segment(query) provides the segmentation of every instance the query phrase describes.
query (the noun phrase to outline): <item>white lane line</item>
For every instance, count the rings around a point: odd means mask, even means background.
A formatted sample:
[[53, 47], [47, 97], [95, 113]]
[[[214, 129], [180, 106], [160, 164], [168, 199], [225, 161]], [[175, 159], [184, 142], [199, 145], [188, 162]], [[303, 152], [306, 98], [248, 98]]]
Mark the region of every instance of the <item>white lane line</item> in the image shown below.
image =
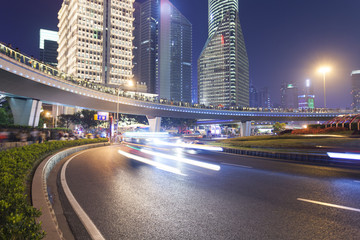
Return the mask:
[[356, 180], [353, 182], [360, 183], [360, 181]]
[[253, 167], [242, 165], [236, 164], [232, 164], [223, 162], [220, 164], [225, 165], [227, 165], [232, 166], [245, 168], [252, 169]]
[[65, 177], [66, 169], [70, 161], [77, 156], [85, 152], [86, 151], [79, 153], [70, 158], [64, 165], [61, 172], [61, 183], [64, 190], [66, 196], [77, 215], [87, 230], [90, 236], [93, 240], [103, 240], [105, 239], [95, 225], [76, 200], [69, 188]]
[[316, 201], [306, 199], [298, 198], [297, 199], [297, 200], [305, 202], [307, 202], [320, 205], [336, 208], [347, 210], [358, 212], [360, 212], [360, 209], [354, 208], [338, 205], [327, 203]]

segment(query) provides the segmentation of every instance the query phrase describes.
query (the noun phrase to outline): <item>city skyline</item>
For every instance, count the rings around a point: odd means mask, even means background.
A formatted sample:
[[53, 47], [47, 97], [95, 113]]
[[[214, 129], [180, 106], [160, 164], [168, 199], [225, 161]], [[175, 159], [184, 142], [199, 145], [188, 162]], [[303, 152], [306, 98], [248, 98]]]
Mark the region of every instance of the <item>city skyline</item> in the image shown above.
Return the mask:
[[[288, 3], [280, 0], [271, 2], [265, 1], [243, 1], [239, 0], [240, 21], [241, 21], [250, 62], [250, 81], [258, 88], [268, 86], [274, 103], [279, 103], [281, 81], [304, 81], [309, 77], [314, 83], [317, 100], [322, 99], [322, 79], [315, 69], [322, 64], [328, 64], [332, 66], [333, 72], [327, 76], [328, 107], [350, 107], [352, 98], [350, 94], [351, 84], [350, 72], [360, 68], [360, 58], [358, 42], [360, 38], [360, 33], [354, 31], [356, 24], [360, 19], [356, 11], [360, 3], [354, 0], [339, 2], [334, 0], [328, 1], [300, 1]], [[54, 2], [34, 1], [31, 6], [24, 1], [20, 1], [16, 9], [18, 14], [16, 19], [10, 10], [1, 15], [0, 19], [6, 22], [4, 34], [0, 37], [0, 41], [11, 44], [19, 49], [24, 53], [37, 57], [39, 40], [36, 33], [41, 28], [52, 30], [57, 30], [57, 12], [60, 8], [62, 1], [58, 0]], [[193, 43], [193, 76], [196, 80], [196, 61], [207, 38], [207, 0], [191, 1], [187, 0], [177, 1], [173, 0], [172, 2], [190, 21], [193, 25], [194, 38]], [[6, 1], [3, 6], [10, 9], [12, 5]], [[320, 107], [322, 101], [317, 101]], [[337, 94], [335, 98], [330, 96]], [[43, 9], [47, 9], [46, 13]]]

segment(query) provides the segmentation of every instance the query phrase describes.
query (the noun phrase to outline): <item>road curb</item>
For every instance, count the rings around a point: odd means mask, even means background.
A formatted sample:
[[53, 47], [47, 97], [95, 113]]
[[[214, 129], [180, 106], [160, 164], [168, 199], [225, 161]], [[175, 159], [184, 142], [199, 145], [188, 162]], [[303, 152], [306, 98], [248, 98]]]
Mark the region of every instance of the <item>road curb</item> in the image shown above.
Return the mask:
[[50, 173], [54, 166], [64, 158], [73, 154], [77, 152], [92, 148], [100, 147], [109, 145], [109, 143], [95, 143], [97, 144], [92, 144], [75, 147], [70, 148], [59, 152], [51, 156], [46, 158], [37, 168], [34, 175], [32, 183], [32, 202], [34, 207], [42, 211], [42, 215], [37, 219], [37, 222], [41, 222], [42, 228], [46, 233], [45, 239], [52, 239], [50, 240], [59, 239], [64, 240], [62, 232], [59, 228], [58, 223], [56, 219], [55, 213], [50, 202], [47, 187], [47, 180]]

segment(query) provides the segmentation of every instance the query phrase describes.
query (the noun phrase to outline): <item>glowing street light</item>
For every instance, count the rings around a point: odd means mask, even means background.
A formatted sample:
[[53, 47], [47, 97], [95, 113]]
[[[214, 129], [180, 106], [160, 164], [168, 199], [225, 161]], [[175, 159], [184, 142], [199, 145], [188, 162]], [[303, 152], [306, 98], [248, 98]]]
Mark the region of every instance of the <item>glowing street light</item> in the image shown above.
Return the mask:
[[[121, 88], [124, 87], [124, 84], [120, 84], [118, 88], [117, 101], [117, 113], [116, 115], [117, 125], [119, 121], [119, 96]], [[133, 80], [129, 80], [125, 83], [130, 87], [134, 86], [134, 84]]]
[[324, 108], [326, 108], [326, 73], [330, 72], [331, 70], [331, 68], [326, 66], [319, 68], [318, 72], [322, 74], [323, 74], [324, 88]]

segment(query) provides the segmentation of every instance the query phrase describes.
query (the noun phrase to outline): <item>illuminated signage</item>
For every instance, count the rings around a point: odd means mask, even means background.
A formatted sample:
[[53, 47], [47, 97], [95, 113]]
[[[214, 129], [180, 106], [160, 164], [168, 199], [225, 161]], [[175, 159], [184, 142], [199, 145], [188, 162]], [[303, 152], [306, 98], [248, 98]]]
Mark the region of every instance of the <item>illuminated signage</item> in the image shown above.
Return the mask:
[[97, 119], [94, 120], [104, 121], [108, 121], [109, 119], [109, 113], [107, 112], [98, 112], [97, 115]]
[[309, 98], [308, 101], [308, 107], [311, 109], [315, 108], [314, 107], [314, 99], [313, 98]]

